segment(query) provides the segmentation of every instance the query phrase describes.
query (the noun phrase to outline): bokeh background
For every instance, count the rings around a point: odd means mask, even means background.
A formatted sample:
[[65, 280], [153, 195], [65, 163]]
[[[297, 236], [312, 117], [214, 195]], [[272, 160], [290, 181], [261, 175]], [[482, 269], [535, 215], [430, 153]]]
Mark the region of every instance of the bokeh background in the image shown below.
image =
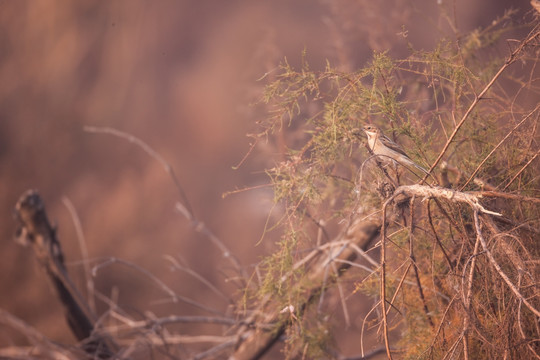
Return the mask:
[[[199, 282], [172, 267], [165, 255], [177, 258], [234, 297], [239, 291], [227, 279], [231, 273], [230, 265], [207, 239], [195, 233], [187, 220], [173, 208], [179, 196], [170, 178], [158, 162], [129, 142], [107, 135], [83, 132], [84, 125], [114, 127], [143, 139], [173, 166], [196, 214], [235, 253], [248, 272], [271, 248], [277, 234], [270, 232], [261, 240], [265, 222], [273, 207], [271, 188], [265, 187], [222, 198], [227, 191], [268, 183], [264, 171], [280, 157], [277, 147], [260, 143], [238, 170], [233, 169], [250, 149], [250, 139], [245, 135], [257, 130], [256, 122], [268, 115], [266, 107], [258, 103], [265, 84], [283, 59], [298, 68], [304, 49], [312, 69], [324, 69], [326, 60], [343, 70], [353, 70], [364, 66], [374, 51], [389, 50], [393, 57], [407, 56], [407, 43], [428, 50], [450, 32], [446, 18], [456, 18], [460, 34], [489, 24], [509, 6], [520, 10], [517, 19], [531, 9], [527, 0], [482, 0], [466, 1], [406, 0], [369, 1], [357, 0], [206, 0], [120, 1], [0, 0], [0, 307], [18, 316], [55, 341], [75, 343], [63, 319], [62, 310], [30, 251], [12, 241], [16, 226], [11, 212], [18, 197], [27, 189], [36, 188], [44, 198], [51, 221], [58, 224], [58, 232], [72, 275], [83, 285], [81, 258], [74, 223], [65, 203], [68, 198], [78, 213], [93, 266], [110, 257], [125, 259], [153, 273], [180, 294], [222, 310], [228, 305]], [[95, 280], [98, 290], [107, 295], [115, 291], [119, 305], [134, 312], [151, 312], [157, 315], [200, 313], [189, 305], [168, 303], [162, 290], [138, 272], [117, 264], [101, 268]], [[0, 346], [25, 345], [24, 337], [0, 325]], [[354, 342], [342, 344], [345, 353], [356, 353]]]

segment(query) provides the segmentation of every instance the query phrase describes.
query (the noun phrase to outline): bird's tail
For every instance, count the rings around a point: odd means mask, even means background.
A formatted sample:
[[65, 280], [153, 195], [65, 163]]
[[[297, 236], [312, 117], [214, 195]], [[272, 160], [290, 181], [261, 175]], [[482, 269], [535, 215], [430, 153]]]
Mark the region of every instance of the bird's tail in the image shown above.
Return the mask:
[[430, 173], [429, 172], [429, 171], [422, 167], [411, 161], [411, 163], [414, 167], [423, 172], [428, 176], [432, 178], [435, 182], [435, 184], [438, 184], [438, 180]]
[[415, 162], [408, 158], [404, 159], [406, 160], [407, 165], [410, 165], [417, 169], [421, 171], [435, 180], [436, 183], [438, 183], [438, 181], [436, 179], [429, 171], [422, 167], [416, 164]]
[[413, 161], [409, 158], [404, 156], [402, 156], [398, 159], [395, 159], [402, 165], [415, 167], [417, 169], [429, 175], [429, 172], [424, 168], [418, 165]]

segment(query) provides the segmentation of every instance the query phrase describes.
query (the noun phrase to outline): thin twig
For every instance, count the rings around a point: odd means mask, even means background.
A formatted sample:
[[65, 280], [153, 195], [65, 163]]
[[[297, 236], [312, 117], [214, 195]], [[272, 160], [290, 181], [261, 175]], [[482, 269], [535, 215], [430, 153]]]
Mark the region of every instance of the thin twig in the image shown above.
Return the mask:
[[179, 261], [172, 256], [168, 255], [164, 255], [163, 257], [170, 262], [177, 269], [185, 272], [193, 277], [198, 280], [207, 287], [214, 293], [228, 303], [232, 303], [232, 300], [229, 298], [208, 280], [204, 278], [204, 277], [193, 270], [187, 267], [180, 264]]
[[6, 311], [0, 308], [0, 323], [10, 327], [16, 330], [25, 336], [28, 340], [32, 344], [46, 355], [52, 358], [69, 360], [75, 358], [75, 356], [82, 359], [86, 357], [83, 352], [76, 348], [68, 348], [64, 346], [60, 346], [56, 342], [49, 339], [30, 325]]
[[422, 301], [425, 314], [431, 327], [434, 327], [434, 324], [430, 314], [421, 283], [421, 282], [414, 252], [413, 234], [414, 230], [414, 202], [416, 197], [413, 195], [410, 201], [410, 217], [409, 244], [409, 256], [412, 263], [418, 290], [419, 291], [419, 295]]
[[[154, 333], [146, 334], [146, 341], [153, 345], [161, 345], [165, 344], [169, 345], [176, 344], [188, 344], [211, 343], [217, 343], [221, 344], [226, 343], [232, 346], [236, 340], [236, 336], [229, 336], [197, 335], [192, 336], [188, 335], [177, 335], [159, 336]], [[134, 340], [130, 339], [124, 339], [119, 341], [119, 343], [124, 343], [129, 344]]]
[[472, 316], [470, 308], [471, 299], [472, 295], [472, 287], [476, 261], [478, 255], [479, 242], [478, 237], [474, 249], [473, 254], [470, 259], [471, 263], [469, 274], [468, 278], [465, 275], [467, 265], [466, 263], [463, 271], [462, 284], [462, 288], [466, 278], [467, 281], [466, 291], [462, 291], [463, 296], [463, 300], [465, 311], [465, 315], [463, 321], [462, 339], [463, 343], [464, 359], [469, 360], [469, 348], [468, 335], [470, 320]]
[[391, 360], [392, 358], [390, 347], [388, 331], [388, 323], [386, 305], [386, 215], [387, 207], [391, 201], [395, 198], [395, 195], [391, 197], [384, 203], [382, 211], [381, 245], [380, 274], [381, 274], [380, 285], [381, 309], [382, 313], [383, 325], [383, 334], [387, 356]]
[[374, 304], [374, 305], [368, 312], [364, 317], [362, 323], [360, 335], [360, 344], [361, 356], [364, 356], [364, 334], [365, 326], [367, 319], [370, 315], [372, 312], [376, 310], [380, 303], [380, 301]]
[[193, 218], [194, 214], [186, 194], [181, 185], [172, 166], [155, 150], [142, 140], [133, 135], [110, 127], [83, 126], [84, 131], [91, 133], [96, 133], [109, 134], [126, 140], [137, 145], [151, 157], [158, 161], [169, 175], [178, 191], [184, 206]]
[[[393, 305], [397, 296], [398, 296], [400, 290], [403, 284], [406, 283], [405, 279], [412, 265], [412, 262], [408, 262], [407, 268], [403, 274], [391, 300], [390, 303], [390, 304], [393, 308], [395, 306]], [[388, 315], [390, 311], [390, 307], [387, 312]]]
[[[350, 317], [345, 298], [343, 287], [340, 281], [338, 280], [337, 279], [336, 283], [338, 290], [341, 306], [343, 310], [343, 313], [346, 326], [349, 327], [350, 325]], [[331, 265], [334, 272], [335, 276], [338, 276], [338, 270], [336, 267], [336, 262], [332, 262]]]
[[519, 170], [504, 188], [503, 191], [507, 190], [507, 189], [526, 168], [532, 163], [540, 153], [540, 150], [538, 150], [532, 158]]
[[236, 339], [231, 339], [233, 340], [226, 341], [201, 353], [200, 353], [193, 357], [193, 360], [199, 360], [204, 359], [210, 357], [214, 358], [215, 354], [226, 349], [235, 345], [236, 341]]
[[240, 262], [223, 242], [220, 238], [213, 233], [206, 225], [205, 223], [191, 216], [188, 209], [185, 208], [182, 203], [178, 202], [176, 204], [176, 208], [180, 214], [184, 215], [188, 219], [191, 221], [193, 229], [197, 232], [203, 235], [211, 241], [221, 252], [223, 257], [228, 259], [233, 265], [237, 272], [241, 275], [242, 281], [248, 278], [248, 276], [245, 270], [241, 265]]
[[88, 251], [85, 238], [80, 219], [75, 208], [73, 204], [69, 198], [64, 196], [62, 199], [63, 204], [65, 205], [69, 212], [73, 222], [76, 232], [80, 250], [83, 261], [83, 267], [85, 276], [87, 291], [87, 297], [88, 305], [92, 312], [96, 314], [95, 295], [95, 288], [93, 278], [88, 260]]
[[[177, 316], [173, 315], [161, 318], [138, 321], [131, 320], [122, 316], [119, 316], [120, 314], [113, 312], [114, 317], [125, 323], [125, 325], [113, 325], [104, 327], [101, 331], [107, 331], [109, 332], [127, 330], [142, 329], [146, 328], [150, 329], [169, 324], [176, 324], [180, 323], [184, 324], [188, 323], [200, 323], [222, 325], [234, 325], [243, 324], [243, 322], [233, 318], [221, 317], [197, 316]], [[263, 324], [252, 324], [254, 326], [267, 327]]]
[[504, 192], [492, 191], [472, 191], [467, 193], [472, 194], [477, 194], [478, 196], [487, 197], [495, 197], [514, 200], [528, 202], [536, 203], [540, 203], [540, 198], [536, 198], [530, 197], [514, 194]]
[[[536, 359], [540, 359], [540, 356], [531, 345], [528, 340], [523, 329], [522, 320], [521, 322], [522, 314], [521, 315], [522, 302], [518, 300], [517, 319], [518, 329], [521, 336], [524, 341], [526, 341], [526, 345], [530, 352], [534, 355]], [[522, 276], [520, 273], [518, 283], [518, 287], [521, 287], [521, 282]]]
[[433, 222], [430, 206], [430, 201], [428, 201], [426, 206], [427, 208], [427, 212], [428, 222], [430, 225], [432, 232], [434, 235], [435, 239], [445, 258], [450, 269], [453, 270], [453, 265], [441, 241], [438, 236], [435, 228]]
[[155, 283], [166, 293], [170, 296], [173, 302], [181, 301], [188, 304], [211, 313], [217, 314], [221, 315], [221, 312], [207, 307], [195, 301], [185, 297], [177, 294], [169, 287], [162, 281], [150, 272], [140, 266], [119, 258], [112, 257], [107, 259], [99, 264], [95, 265], [92, 269], [92, 274], [96, 277], [97, 272], [104, 268], [109, 266], [113, 264], [120, 264], [126, 266], [135, 270], [145, 275]]
[[[337, 263], [341, 263], [349, 265], [351, 267], [353, 267], [361, 269], [367, 271], [370, 275], [373, 274], [379, 270], [377, 269], [372, 269], [368, 267], [357, 263], [352, 261], [337, 259], [335, 259], [334, 262]], [[377, 266], [378, 268], [378, 263]]]
[[367, 360], [380, 354], [385, 352], [385, 348], [384, 347], [380, 347], [380, 348], [373, 350], [367, 354], [363, 354], [359, 356], [343, 357], [339, 357], [338, 360]]
[[434, 346], [438, 336], [440, 333], [445, 323], [445, 320], [447, 315], [451, 308], [453, 303], [457, 296], [457, 293], [449, 302], [441, 318], [439, 325], [431, 343], [424, 353], [428, 351], [430, 352], [430, 355], [432, 353]]

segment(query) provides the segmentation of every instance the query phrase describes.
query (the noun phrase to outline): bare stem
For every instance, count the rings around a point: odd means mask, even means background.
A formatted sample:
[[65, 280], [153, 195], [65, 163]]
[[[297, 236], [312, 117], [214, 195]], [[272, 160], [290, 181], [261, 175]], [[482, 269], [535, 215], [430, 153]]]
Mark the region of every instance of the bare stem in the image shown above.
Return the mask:
[[386, 305], [386, 215], [387, 207], [392, 200], [394, 199], [395, 195], [394, 195], [385, 202], [383, 206], [382, 213], [381, 243], [381, 250], [380, 269], [381, 277], [380, 284], [381, 308], [383, 320], [383, 333], [385, 344], [386, 351], [388, 359], [392, 359], [389, 340], [388, 329], [388, 323]]

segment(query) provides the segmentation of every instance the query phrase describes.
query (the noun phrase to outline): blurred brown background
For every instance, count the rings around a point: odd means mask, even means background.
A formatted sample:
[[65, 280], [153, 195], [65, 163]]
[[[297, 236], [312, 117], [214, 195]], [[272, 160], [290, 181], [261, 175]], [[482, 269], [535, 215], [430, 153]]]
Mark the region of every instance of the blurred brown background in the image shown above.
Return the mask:
[[[275, 68], [285, 56], [294, 67], [299, 65], [303, 49], [307, 49], [307, 58], [313, 69], [323, 69], [326, 60], [346, 71], [362, 67], [374, 51], [390, 50], [391, 56], [406, 56], [406, 40], [418, 48], [430, 49], [448, 30], [443, 14], [456, 15], [460, 32], [487, 25], [508, 6], [519, 8], [522, 14], [530, 9], [529, 1], [483, 0], [438, 4], [436, 0], [353, 1], [349, 0], [284, 0], [262, 1], [244, 0], [122, 1], [8, 0], [0, 2], [0, 250], [0, 307], [27, 321], [52, 339], [69, 343], [75, 342], [63, 320], [61, 309], [29, 250], [11, 241], [16, 227], [11, 211], [18, 197], [28, 188], [37, 188], [45, 200], [51, 220], [59, 225], [59, 235], [73, 276], [81, 282], [82, 269], [74, 225], [62, 198], [69, 197], [80, 217], [91, 259], [116, 257], [131, 261], [150, 271], [179, 293], [221, 310], [227, 305], [200, 283], [171, 268], [164, 255], [184, 258], [185, 263], [231, 294], [235, 287], [224, 282], [229, 265], [207, 239], [195, 234], [188, 222], [173, 209], [179, 195], [162, 166], [134, 145], [112, 136], [84, 133], [83, 125], [110, 126], [138, 136], [155, 149], [174, 167], [197, 216], [213, 230], [251, 271], [251, 266], [272, 248], [272, 233], [258, 245], [272, 202], [270, 188], [245, 192], [222, 199], [223, 192], [268, 182], [262, 170], [271, 166], [278, 155], [272, 147], [258, 147], [239, 170], [233, 170], [250, 148], [246, 134], [255, 130], [257, 120], [266, 116], [264, 107], [256, 104], [265, 83], [256, 79]], [[108, 295], [115, 286], [119, 292], [118, 304], [134, 311], [151, 311], [159, 315], [199, 313], [188, 305], [159, 302], [167, 296], [143, 275], [118, 265], [103, 268], [95, 278], [99, 290]], [[0, 326], [0, 346], [25, 343], [20, 336]], [[409, 32], [404, 40], [402, 25]]]

